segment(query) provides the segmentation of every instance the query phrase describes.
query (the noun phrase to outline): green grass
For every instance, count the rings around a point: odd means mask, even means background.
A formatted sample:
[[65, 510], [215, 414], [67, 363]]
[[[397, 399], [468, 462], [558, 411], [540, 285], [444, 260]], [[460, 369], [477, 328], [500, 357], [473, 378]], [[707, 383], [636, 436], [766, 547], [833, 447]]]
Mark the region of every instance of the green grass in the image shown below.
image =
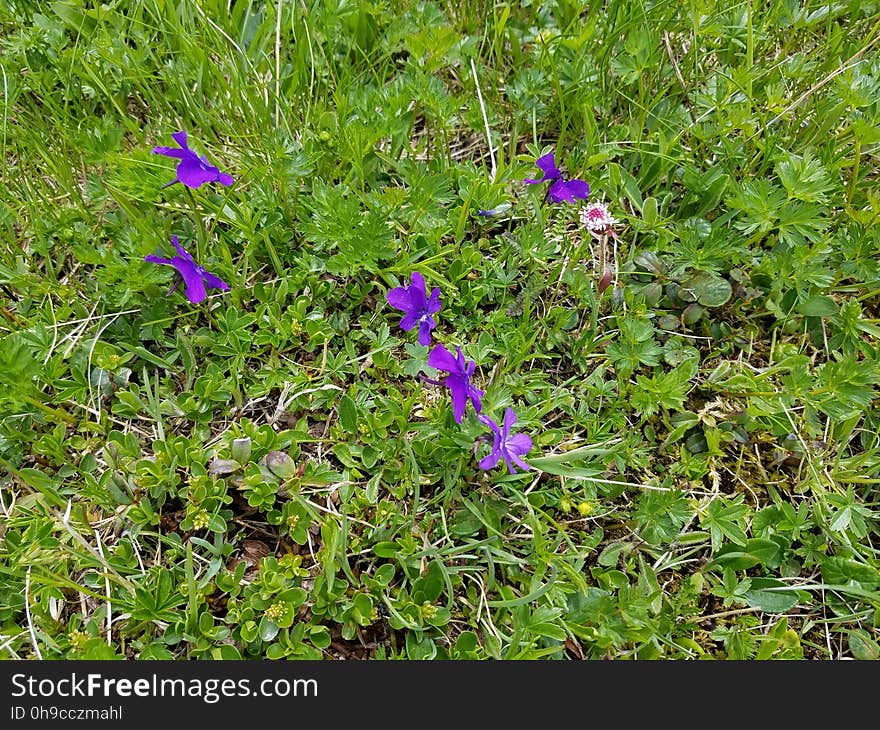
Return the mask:
[[[708, 659], [880, 659], [880, 512], [880, 247], [878, 165], [880, 109], [880, 3], [610, 1], [605, 3], [299, 2], [129, 0], [110, 4], [7, 2], [0, 5], [3, 175], [0, 209], [0, 651], [5, 658]], [[443, 295], [434, 342], [460, 346], [475, 361], [486, 413], [498, 420], [509, 405], [534, 441], [528, 473], [479, 470], [472, 445], [485, 430], [471, 411], [456, 425], [447, 392], [422, 382], [428, 354], [384, 299], [416, 269]], [[552, 149], [566, 174], [586, 179], [620, 222], [606, 250], [615, 285], [600, 291], [599, 244], [580, 228], [577, 205], [546, 203], [541, 187], [524, 185], [537, 155]], [[232, 287], [195, 306], [170, 288], [172, 270], [142, 262], [146, 253], [169, 252], [172, 233]], [[170, 187], [174, 163], [149, 151], [186, 128], [193, 146], [237, 179], [234, 186]], [[492, 219], [475, 213], [504, 203], [511, 209]]]

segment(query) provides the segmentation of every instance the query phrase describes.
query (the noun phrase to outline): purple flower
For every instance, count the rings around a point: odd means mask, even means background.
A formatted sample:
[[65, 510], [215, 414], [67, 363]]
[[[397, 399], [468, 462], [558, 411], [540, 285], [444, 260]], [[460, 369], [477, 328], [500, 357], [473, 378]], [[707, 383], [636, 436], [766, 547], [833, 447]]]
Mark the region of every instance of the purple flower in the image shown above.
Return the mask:
[[424, 346], [428, 346], [431, 341], [430, 331], [436, 327], [436, 321], [432, 315], [440, 310], [442, 302], [439, 296], [440, 289], [436, 287], [431, 291], [430, 297], [427, 296], [425, 281], [420, 273], [414, 271], [411, 275], [411, 285], [404, 287], [397, 287], [390, 290], [386, 296], [388, 303], [395, 308], [405, 312], [399, 326], [405, 331], [411, 330], [414, 326], [419, 325], [418, 342]]
[[[229, 290], [228, 284], [196, 263], [190, 254], [179, 244], [178, 237], [174, 234], [172, 241], [178, 254], [170, 259], [152, 255], [145, 256], [144, 261], [160, 264], [173, 266], [180, 274], [185, 285], [185, 295], [191, 303], [198, 303], [206, 299], [206, 288], [215, 288], [223, 290]], [[178, 286], [177, 282], [168, 293], [170, 294]]]
[[162, 188], [167, 187], [179, 182], [190, 188], [197, 189], [204, 183], [213, 182], [219, 182], [225, 186], [233, 185], [233, 178], [225, 173], [221, 173], [217, 167], [210, 165], [206, 157], [198, 155], [188, 147], [186, 131], [179, 131], [171, 136], [179, 144], [180, 148], [160, 146], [154, 147], [151, 152], [180, 160], [177, 167], [177, 177]]
[[548, 181], [552, 182], [547, 194], [549, 200], [556, 203], [564, 201], [573, 202], [577, 199], [584, 200], [589, 196], [590, 188], [588, 183], [579, 179], [565, 180], [560, 170], [556, 167], [554, 154], [552, 152], [538, 158], [534, 164], [545, 173], [541, 179], [524, 179], [525, 184], [540, 184]]
[[504, 458], [510, 473], [515, 474], [514, 464], [525, 470], [529, 470], [530, 466], [520, 458], [529, 452], [532, 447], [532, 439], [524, 434], [510, 434], [511, 427], [517, 422], [517, 416], [510, 407], [506, 409], [502, 428], [490, 418], [482, 415], [477, 417], [482, 423], [490, 428], [494, 437], [494, 441], [491, 453], [478, 462], [478, 467], [487, 470], [496, 466], [501, 458]]
[[453, 412], [456, 423], [461, 423], [466, 408], [468, 397], [477, 413], [481, 412], [481, 398], [484, 392], [471, 384], [470, 379], [474, 372], [477, 363], [472, 360], [467, 363], [460, 347], [456, 346], [457, 357], [453, 356], [443, 345], [439, 344], [433, 348], [428, 357], [428, 365], [436, 369], [445, 371], [449, 373], [443, 382], [450, 390], [453, 404]]

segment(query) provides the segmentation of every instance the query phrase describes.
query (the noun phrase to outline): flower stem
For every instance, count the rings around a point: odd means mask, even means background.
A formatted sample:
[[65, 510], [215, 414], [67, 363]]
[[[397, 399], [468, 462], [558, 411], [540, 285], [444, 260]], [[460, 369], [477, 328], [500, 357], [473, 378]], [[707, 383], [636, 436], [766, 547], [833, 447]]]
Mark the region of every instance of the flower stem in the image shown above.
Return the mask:
[[196, 202], [195, 196], [190, 188], [186, 187], [186, 192], [190, 200], [197, 222], [199, 235], [196, 242], [196, 261], [201, 263], [203, 255], [203, 250], [207, 243], [207, 229], [202, 215]]

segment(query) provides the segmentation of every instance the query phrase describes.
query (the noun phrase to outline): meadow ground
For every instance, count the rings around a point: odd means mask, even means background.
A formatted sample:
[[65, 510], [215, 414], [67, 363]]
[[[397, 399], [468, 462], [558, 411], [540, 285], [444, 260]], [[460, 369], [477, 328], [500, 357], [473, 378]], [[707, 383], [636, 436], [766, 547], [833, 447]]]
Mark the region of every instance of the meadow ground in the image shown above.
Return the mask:
[[[5, 658], [879, 659], [878, 484], [880, 480], [880, 246], [877, 173], [880, 111], [880, 4], [873, 2], [659, 0], [503, 3], [376, 0], [0, 2], [3, 173], [0, 191], [0, 650]], [[202, 160], [152, 153], [183, 129]], [[415, 270], [440, 297], [434, 312], [408, 288]], [[542, 184], [534, 160], [551, 151], [560, 170]], [[600, 220], [583, 214], [585, 203], [605, 203], [615, 223]], [[509, 435], [492, 432], [509, 408], [519, 418]], [[204, 269], [174, 257], [173, 235]], [[464, 367], [433, 348], [464, 351]]]

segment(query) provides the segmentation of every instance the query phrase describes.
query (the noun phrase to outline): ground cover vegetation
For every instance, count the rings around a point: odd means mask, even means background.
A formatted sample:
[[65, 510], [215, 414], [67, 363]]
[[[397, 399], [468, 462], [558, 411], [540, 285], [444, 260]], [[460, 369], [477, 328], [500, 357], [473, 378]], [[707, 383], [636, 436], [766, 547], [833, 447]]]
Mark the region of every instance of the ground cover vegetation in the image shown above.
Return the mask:
[[0, 654], [8, 658], [238, 659], [879, 659], [878, 484], [880, 480], [880, 279], [877, 166], [880, 137], [880, 3], [771, 1], [441, 2], [437, 0], [119, 0], [107, 3], [5, 1], [0, 4], [3, 170], [0, 199]]

